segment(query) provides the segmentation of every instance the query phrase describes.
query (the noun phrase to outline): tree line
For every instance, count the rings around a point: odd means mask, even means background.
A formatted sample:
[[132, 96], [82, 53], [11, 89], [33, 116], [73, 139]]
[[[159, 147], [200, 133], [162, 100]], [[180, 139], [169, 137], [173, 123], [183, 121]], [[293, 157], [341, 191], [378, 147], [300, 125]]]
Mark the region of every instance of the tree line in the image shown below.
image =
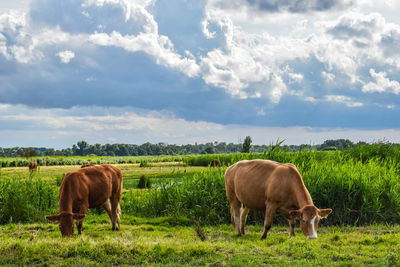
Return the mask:
[[[211, 142], [203, 144], [191, 144], [181, 145], [162, 143], [153, 144], [148, 142], [141, 145], [131, 144], [89, 144], [85, 141], [79, 141], [70, 148], [58, 149], [40, 147], [42, 148], [33, 147], [27, 148], [22, 147], [0, 148], [0, 157], [11, 157], [54, 156], [88, 156], [92, 155], [101, 156], [127, 156], [162, 155], [176, 155], [199, 154], [216, 154], [227, 153], [250, 152], [263, 152], [269, 149], [272, 144], [268, 145], [252, 145], [251, 137], [247, 136], [242, 143], [237, 144], [221, 142]], [[309, 145], [305, 144], [299, 145], [281, 145], [281, 149], [285, 151], [294, 152], [304, 150], [342, 150], [367, 143], [363, 142], [354, 143], [347, 139], [337, 139], [335, 140], [328, 140], [319, 145]]]

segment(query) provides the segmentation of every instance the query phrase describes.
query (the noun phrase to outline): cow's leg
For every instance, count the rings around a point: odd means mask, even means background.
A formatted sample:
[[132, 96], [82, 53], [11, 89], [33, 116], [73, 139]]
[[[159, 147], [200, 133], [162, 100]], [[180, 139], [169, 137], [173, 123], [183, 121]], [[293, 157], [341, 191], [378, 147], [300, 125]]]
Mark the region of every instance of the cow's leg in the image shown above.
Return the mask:
[[102, 206], [107, 213], [111, 221], [112, 221], [111, 205], [110, 204], [108, 199]]
[[242, 206], [240, 209], [240, 226], [241, 234], [244, 235], [245, 233], [245, 226], [247, 218], [248, 212], [249, 214], [249, 209], [243, 205]]
[[240, 225], [240, 208], [241, 204], [237, 198], [236, 197], [232, 197], [234, 198], [229, 199], [231, 208], [231, 219], [234, 232], [236, 230], [238, 234], [238, 236], [241, 236]]
[[[119, 219], [120, 207], [119, 203], [120, 199], [120, 197], [117, 193], [117, 195], [113, 196], [110, 198], [111, 206], [111, 212], [112, 230], [119, 230], [120, 228], [120, 217]], [[118, 228], [117, 226], [118, 223]]]
[[261, 240], [265, 239], [267, 235], [267, 233], [270, 229], [272, 225], [274, 215], [276, 211], [277, 207], [274, 203], [268, 202], [266, 202], [266, 210], [264, 226], [264, 230]]
[[296, 223], [295, 219], [289, 219], [288, 222], [289, 220], [290, 228], [290, 234], [291, 238], [293, 236], [295, 236], [295, 232], [294, 231]]
[[234, 225], [235, 229], [237, 232], [238, 236], [241, 236], [240, 223], [240, 205], [241, 205], [239, 201], [238, 200], [233, 203], [231, 203], [231, 207], [232, 215], [234, 219]]
[[241, 204], [239, 200], [233, 190], [229, 190], [227, 186], [226, 193], [229, 203], [230, 203], [231, 219], [233, 231], [237, 230], [238, 236], [241, 236], [240, 225], [240, 208]]
[[[81, 235], [82, 231], [84, 218], [76, 220], [76, 225], [78, 232], [79, 235]], [[86, 214], [88, 207], [88, 205], [81, 205], [80, 210], [79, 208], [79, 213], [82, 214]]]

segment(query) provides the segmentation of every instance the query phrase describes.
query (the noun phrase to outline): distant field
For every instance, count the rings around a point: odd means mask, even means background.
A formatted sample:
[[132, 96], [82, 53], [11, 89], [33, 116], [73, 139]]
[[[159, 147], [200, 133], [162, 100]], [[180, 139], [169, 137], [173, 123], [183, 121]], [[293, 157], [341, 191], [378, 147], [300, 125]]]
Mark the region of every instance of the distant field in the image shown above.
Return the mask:
[[[144, 175], [154, 180], [159, 179], [169, 178], [171, 179], [180, 178], [185, 174], [196, 173], [208, 169], [208, 167], [194, 166], [183, 166], [181, 162], [158, 162], [154, 163], [149, 163], [144, 167], [140, 167], [140, 163], [130, 164], [113, 164], [123, 172], [124, 186], [129, 184], [136, 183], [140, 176]], [[40, 166], [38, 170], [31, 173], [27, 167], [5, 167], [0, 169], [0, 178], [9, 178], [24, 179], [30, 177], [44, 179], [42, 180], [50, 182], [62, 178], [66, 173], [80, 169], [81, 165], [58, 165], [54, 166]]]
[[100, 164], [134, 164], [147, 163], [158, 162], [156, 163], [165, 162], [183, 162], [183, 156], [177, 155], [173, 156], [167, 155], [161, 155], [159, 156], [68, 156], [70, 157], [62, 156], [44, 156], [28, 158], [18, 157], [6, 157], [0, 158], [0, 167], [24, 167], [28, 166], [28, 162], [35, 161], [41, 166], [69, 165], [81, 165], [89, 163]]

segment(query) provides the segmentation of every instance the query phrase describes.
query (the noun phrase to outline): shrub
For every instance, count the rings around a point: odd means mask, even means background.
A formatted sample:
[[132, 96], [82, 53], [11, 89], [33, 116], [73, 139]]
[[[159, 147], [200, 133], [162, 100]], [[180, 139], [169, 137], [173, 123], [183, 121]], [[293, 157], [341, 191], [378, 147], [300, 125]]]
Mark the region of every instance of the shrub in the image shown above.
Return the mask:
[[148, 161], [144, 160], [141, 160], [140, 163], [139, 167], [149, 167]]
[[147, 188], [151, 188], [151, 184], [150, 180], [147, 176], [143, 175], [141, 175], [139, 179], [138, 186], [136, 187], [140, 189]]

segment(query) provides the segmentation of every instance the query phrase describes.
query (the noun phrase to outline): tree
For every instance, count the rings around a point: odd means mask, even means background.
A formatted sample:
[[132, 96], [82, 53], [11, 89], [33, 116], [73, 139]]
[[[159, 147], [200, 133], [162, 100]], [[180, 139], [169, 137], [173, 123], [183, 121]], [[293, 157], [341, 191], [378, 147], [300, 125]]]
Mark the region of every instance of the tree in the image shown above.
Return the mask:
[[242, 153], [249, 153], [251, 152], [252, 144], [251, 146], [252, 140], [250, 136], [246, 136], [243, 143], [242, 148]]
[[47, 156], [54, 156], [55, 154], [55, 150], [52, 148], [48, 149], [43, 153]]
[[206, 154], [215, 154], [215, 150], [213, 146], [207, 146], [204, 151]]
[[326, 150], [326, 148], [331, 149], [334, 147], [338, 150], [341, 150], [353, 147], [354, 145], [350, 140], [346, 139], [338, 139], [334, 140], [327, 140], [322, 144], [321, 144], [319, 149], [322, 150]]
[[79, 141], [81, 142], [77, 142], [77, 146], [79, 147], [78, 153], [80, 154], [78, 155], [84, 156], [85, 154], [85, 150], [88, 146], [88, 143], [85, 141]]
[[32, 148], [27, 148], [23, 149], [23, 150], [21, 154], [21, 156], [27, 158], [32, 157], [37, 155], [36, 151]]

